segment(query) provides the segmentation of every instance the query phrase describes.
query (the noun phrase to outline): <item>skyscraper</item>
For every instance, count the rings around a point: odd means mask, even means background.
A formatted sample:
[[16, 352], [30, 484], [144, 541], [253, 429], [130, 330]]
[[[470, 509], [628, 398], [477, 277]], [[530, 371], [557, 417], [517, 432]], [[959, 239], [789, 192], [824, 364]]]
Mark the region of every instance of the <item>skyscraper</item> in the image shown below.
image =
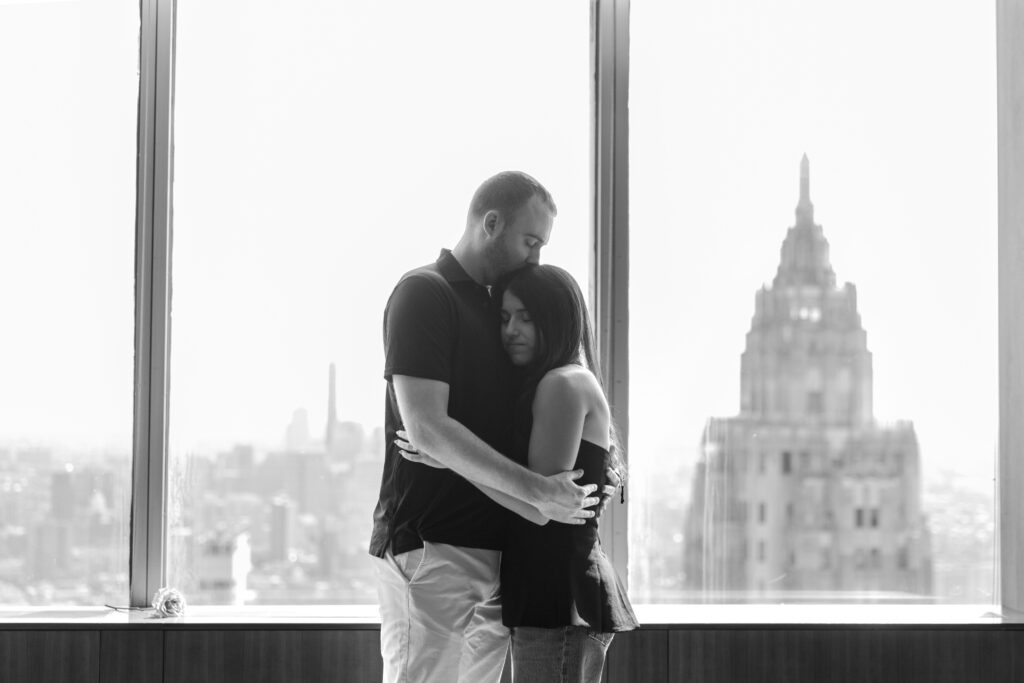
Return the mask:
[[325, 450], [331, 460], [349, 466], [352, 460], [362, 449], [365, 436], [362, 425], [349, 421], [339, 421], [337, 415], [336, 382], [336, 366], [332, 362], [329, 367], [329, 383], [327, 417], [325, 436]]
[[741, 360], [740, 415], [707, 420], [686, 521], [684, 560], [687, 587], [705, 591], [709, 597], [740, 590], [747, 595], [803, 591], [807, 600], [840, 591], [869, 591], [875, 593], [928, 594], [931, 589], [930, 543], [921, 507], [919, 454], [915, 429], [909, 420], [883, 425], [874, 419], [872, 357], [857, 307], [856, 288], [850, 282], [838, 288], [822, 226], [815, 223], [810, 194], [809, 162], [805, 154], [801, 162], [800, 191], [795, 223], [786, 234], [775, 279], [757, 292], [754, 314]]
[[331, 451], [338, 437], [337, 432], [336, 383], [336, 367], [334, 363], [329, 364], [329, 377], [328, 400], [327, 417], [325, 437], [325, 443], [327, 451]]

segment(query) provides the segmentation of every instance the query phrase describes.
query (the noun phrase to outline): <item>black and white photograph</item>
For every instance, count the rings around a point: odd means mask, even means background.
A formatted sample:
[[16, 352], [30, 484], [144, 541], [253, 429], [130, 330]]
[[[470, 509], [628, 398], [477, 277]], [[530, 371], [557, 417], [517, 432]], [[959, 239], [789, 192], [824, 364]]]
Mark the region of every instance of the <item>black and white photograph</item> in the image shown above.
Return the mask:
[[0, 681], [14, 683], [299, 683], [318, 681], [406, 683], [1013, 683], [1024, 680], [1024, 160], [1024, 0], [280, 0], [0, 0]]

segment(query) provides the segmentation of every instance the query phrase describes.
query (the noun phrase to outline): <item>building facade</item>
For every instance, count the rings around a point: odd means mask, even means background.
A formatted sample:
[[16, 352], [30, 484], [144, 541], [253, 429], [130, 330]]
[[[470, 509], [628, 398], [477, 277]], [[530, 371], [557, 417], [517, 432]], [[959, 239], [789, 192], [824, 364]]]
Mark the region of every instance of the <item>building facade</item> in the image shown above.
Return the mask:
[[755, 310], [741, 361], [740, 414], [707, 420], [686, 520], [684, 560], [687, 587], [713, 599], [779, 598], [835, 601], [844, 595], [855, 600], [924, 600], [931, 592], [930, 540], [921, 506], [921, 478], [917, 438], [911, 421], [881, 424], [874, 419], [872, 357], [858, 311], [855, 285], [837, 286], [822, 226], [815, 223], [809, 188], [809, 162], [805, 155], [801, 163], [800, 192], [795, 224], [789, 229], [781, 249], [781, 261], [772, 284], [757, 291]]

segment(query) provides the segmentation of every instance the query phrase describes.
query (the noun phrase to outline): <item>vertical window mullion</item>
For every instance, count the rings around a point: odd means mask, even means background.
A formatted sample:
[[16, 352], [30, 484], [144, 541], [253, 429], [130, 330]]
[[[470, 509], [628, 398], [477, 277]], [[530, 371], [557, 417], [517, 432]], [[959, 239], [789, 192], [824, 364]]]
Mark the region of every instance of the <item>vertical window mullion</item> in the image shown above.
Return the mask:
[[1024, 110], [1024, 53], [1019, 49], [1024, 36], [1024, 4], [1016, 0], [999, 0], [997, 4], [997, 59], [999, 270], [999, 468], [998, 486], [1000, 594], [1004, 613], [1024, 614], [1024, 498], [1019, 494], [1024, 485], [1024, 337], [1024, 194], [1020, 190], [1024, 185], [1024, 122], [1019, 114]]
[[[628, 134], [629, 0], [595, 0], [593, 5], [594, 145], [594, 229], [591, 254], [591, 296], [597, 342], [609, 399], [621, 442], [628, 454]], [[628, 525], [627, 506], [615, 501], [604, 514], [602, 521], [603, 545], [618, 573], [628, 583], [627, 529]]]
[[163, 581], [165, 545], [163, 526], [165, 516], [168, 366], [170, 331], [171, 151], [175, 0], [142, 0], [140, 30], [137, 205], [136, 216], [134, 418], [130, 564], [130, 601], [133, 606], [144, 606]]

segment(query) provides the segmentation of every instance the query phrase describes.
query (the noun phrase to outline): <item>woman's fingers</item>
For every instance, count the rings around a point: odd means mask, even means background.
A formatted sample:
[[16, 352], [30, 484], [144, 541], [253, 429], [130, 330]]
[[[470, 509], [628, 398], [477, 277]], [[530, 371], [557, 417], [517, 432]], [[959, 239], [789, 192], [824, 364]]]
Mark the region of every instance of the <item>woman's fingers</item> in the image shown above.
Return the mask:
[[426, 454], [413, 450], [412, 451], [400, 449], [399, 452], [402, 457], [409, 461], [429, 466], [438, 469], [449, 469], [445, 465]]
[[622, 478], [620, 472], [616, 469], [610, 466], [605, 471], [608, 484], [613, 486], [613, 488], [617, 488], [622, 482]]
[[398, 446], [400, 450], [414, 453], [418, 453], [418, 449], [417, 449], [409, 442], [402, 439], [395, 438], [393, 442]]
[[407, 432], [403, 430], [396, 430], [396, 438], [393, 442], [400, 448], [412, 452], [418, 452], [418, 449], [409, 440], [409, 436]]

